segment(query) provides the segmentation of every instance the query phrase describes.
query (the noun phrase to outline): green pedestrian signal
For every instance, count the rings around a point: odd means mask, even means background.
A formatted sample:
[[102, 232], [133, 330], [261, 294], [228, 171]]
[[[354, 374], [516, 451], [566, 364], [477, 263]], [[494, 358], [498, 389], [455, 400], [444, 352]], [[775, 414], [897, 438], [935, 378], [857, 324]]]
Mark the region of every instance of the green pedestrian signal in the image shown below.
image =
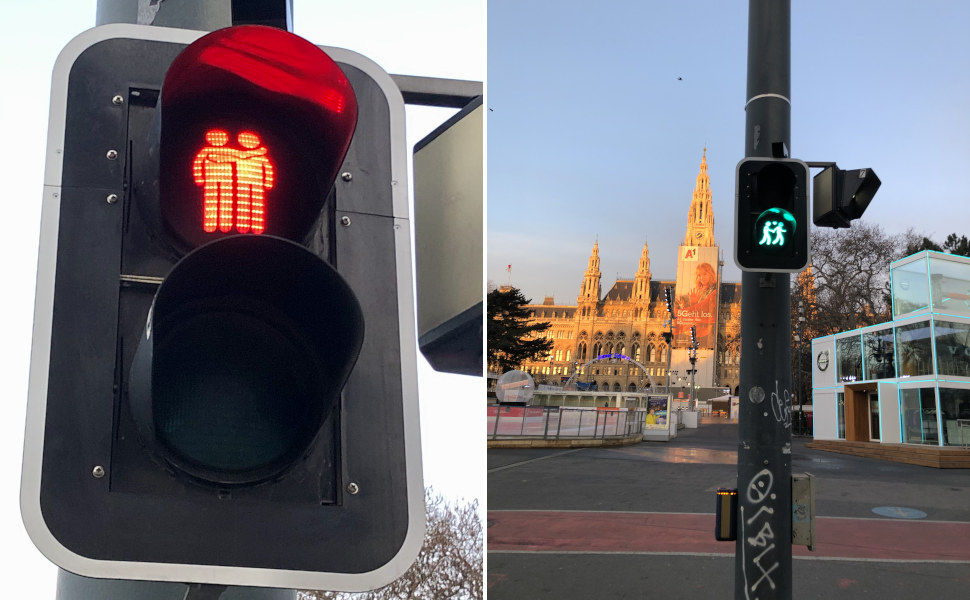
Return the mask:
[[757, 245], [766, 250], [784, 250], [792, 240], [797, 227], [796, 218], [787, 210], [775, 207], [762, 212], [756, 222], [755, 235], [761, 235]]
[[799, 272], [807, 266], [809, 258], [809, 167], [803, 161], [791, 159], [747, 158], [739, 163], [737, 169], [735, 247], [735, 262], [742, 270], [764, 272]]

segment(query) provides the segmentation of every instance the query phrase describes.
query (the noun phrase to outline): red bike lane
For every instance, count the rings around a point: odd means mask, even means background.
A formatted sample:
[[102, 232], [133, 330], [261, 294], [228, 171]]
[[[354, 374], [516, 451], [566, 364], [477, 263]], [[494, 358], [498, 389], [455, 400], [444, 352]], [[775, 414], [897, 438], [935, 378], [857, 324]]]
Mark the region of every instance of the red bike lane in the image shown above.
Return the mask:
[[[734, 554], [735, 542], [719, 542], [714, 539], [715, 519], [714, 514], [569, 511], [488, 511], [487, 550], [491, 552], [631, 553], [666, 554]], [[945, 562], [962, 562], [970, 564], [970, 522], [962, 522], [816, 517], [816, 542], [814, 552], [802, 546], [793, 546], [793, 556], [821, 558]]]

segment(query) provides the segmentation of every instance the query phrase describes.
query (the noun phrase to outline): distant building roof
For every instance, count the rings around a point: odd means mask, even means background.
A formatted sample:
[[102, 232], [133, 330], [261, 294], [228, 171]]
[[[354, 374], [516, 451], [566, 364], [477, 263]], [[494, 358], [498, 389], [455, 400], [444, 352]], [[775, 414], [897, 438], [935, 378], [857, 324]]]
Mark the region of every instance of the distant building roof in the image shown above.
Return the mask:
[[609, 290], [604, 298], [605, 301], [624, 301], [629, 300], [632, 294], [634, 280], [617, 280], [613, 287]]

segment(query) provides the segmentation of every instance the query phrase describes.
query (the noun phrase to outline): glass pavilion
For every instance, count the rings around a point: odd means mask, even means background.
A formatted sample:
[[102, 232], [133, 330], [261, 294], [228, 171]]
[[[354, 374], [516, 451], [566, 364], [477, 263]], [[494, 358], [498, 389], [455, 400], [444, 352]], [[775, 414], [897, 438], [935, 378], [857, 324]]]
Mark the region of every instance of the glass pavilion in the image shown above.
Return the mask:
[[815, 439], [822, 439], [945, 446], [970, 446], [970, 258], [929, 251], [923, 251], [890, 264], [890, 286], [892, 297], [893, 321], [812, 340], [814, 432]]

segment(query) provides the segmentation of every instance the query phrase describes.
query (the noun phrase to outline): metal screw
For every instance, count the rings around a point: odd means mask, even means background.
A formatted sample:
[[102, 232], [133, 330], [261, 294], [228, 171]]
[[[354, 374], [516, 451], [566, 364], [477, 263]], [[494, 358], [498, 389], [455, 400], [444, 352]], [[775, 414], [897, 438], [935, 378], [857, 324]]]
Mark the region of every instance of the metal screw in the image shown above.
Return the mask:
[[112, 149], [106, 153], [106, 157], [110, 160], [114, 160], [118, 158], [118, 153], [116, 150]]
[[107, 203], [110, 204], [114, 204], [118, 201], [118, 196], [115, 194], [109, 194], [106, 198]]
[[96, 478], [100, 478], [104, 477], [105, 473], [105, 471], [103, 467], [99, 465], [94, 467], [92, 471], [92, 475]]
[[120, 95], [115, 95], [112, 99], [112, 103], [115, 105], [119, 105], [123, 104], [124, 100], [124, 98]]
[[341, 179], [346, 182], [350, 182], [353, 178], [353, 174], [349, 172], [345, 172], [341, 174]]
[[341, 217], [340, 221], [343, 226], [350, 226], [351, 224], [351, 220], [349, 216], [345, 216]]
[[349, 493], [353, 495], [356, 495], [359, 491], [359, 487], [357, 483], [352, 482], [350, 483], [349, 483], [347, 488]]

